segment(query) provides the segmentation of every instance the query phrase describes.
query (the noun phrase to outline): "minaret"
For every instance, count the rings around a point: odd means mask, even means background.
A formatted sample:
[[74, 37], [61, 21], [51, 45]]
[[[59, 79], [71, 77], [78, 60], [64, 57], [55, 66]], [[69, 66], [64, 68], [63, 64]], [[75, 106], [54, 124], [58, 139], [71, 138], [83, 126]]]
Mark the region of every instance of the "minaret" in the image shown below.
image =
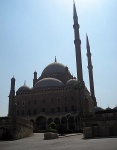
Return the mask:
[[76, 60], [77, 74], [78, 82], [79, 80], [82, 84], [83, 80], [82, 65], [81, 50], [81, 42], [79, 32], [79, 27], [80, 27], [78, 23], [78, 16], [77, 15], [75, 3], [73, 5], [73, 16], [74, 26], [73, 24], [74, 32], [75, 40], [74, 40], [76, 55]]
[[13, 116], [13, 108], [15, 97], [15, 79], [14, 76], [11, 80], [11, 87], [9, 97], [9, 110], [8, 114], [9, 116]]
[[97, 105], [95, 94], [94, 87], [93, 74], [93, 68], [91, 58], [91, 56], [90, 47], [88, 37], [86, 34], [86, 42], [87, 54], [88, 64], [89, 78], [90, 86], [90, 90], [91, 96], [94, 101], [94, 106], [98, 106]]
[[34, 75], [33, 84], [33, 88], [36, 83], [37, 81], [37, 72], [35, 70]]
[[56, 55], [55, 57], [55, 62], [57, 62]]

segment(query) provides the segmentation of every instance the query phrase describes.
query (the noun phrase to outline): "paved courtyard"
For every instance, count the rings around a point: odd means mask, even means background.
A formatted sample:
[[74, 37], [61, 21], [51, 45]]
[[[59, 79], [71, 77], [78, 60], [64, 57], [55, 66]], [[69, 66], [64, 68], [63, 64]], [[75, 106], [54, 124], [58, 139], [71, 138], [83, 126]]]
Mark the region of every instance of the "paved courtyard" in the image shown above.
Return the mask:
[[44, 136], [43, 133], [38, 133], [40, 134], [35, 134], [31, 137], [26, 138], [14, 141], [0, 141], [0, 150], [117, 150], [117, 138], [110, 138], [92, 139], [86, 140], [82, 139], [83, 135], [82, 134], [73, 136], [58, 138], [60, 139], [48, 140], [43, 140]]

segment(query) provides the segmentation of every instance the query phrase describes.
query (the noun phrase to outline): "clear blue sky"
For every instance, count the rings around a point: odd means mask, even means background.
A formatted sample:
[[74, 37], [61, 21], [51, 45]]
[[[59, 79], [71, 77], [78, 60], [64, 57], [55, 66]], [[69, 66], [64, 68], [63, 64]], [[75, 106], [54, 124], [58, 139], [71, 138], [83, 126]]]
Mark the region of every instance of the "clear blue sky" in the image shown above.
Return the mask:
[[[10, 81], [14, 74], [16, 81], [16, 90], [24, 84], [24, 80], [26, 80], [26, 85], [32, 88], [33, 73], [35, 70], [38, 72], [38, 76], [40, 76], [42, 71], [49, 63], [54, 62], [54, 57], [57, 56], [57, 61], [62, 63], [68, 66], [71, 73], [76, 77], [76, 68], [75, 53], [74, 42], [73, 19], [73, 0], [0, 0], [0, 116], [4, 116], [8, 114], [8, 97], [10, 89]], [[89, 90], [89, 83], [87, 66], [86, 47], [86, 33], [88, 33], [91, 50], [94, 76], [95, 92], [97, 100], [98, 106], [101, 106], [103, 108], [109, 107], [113, 108], [117, 102], [117, 0], [75, 0], [77, 10], [80, 27], [80, 35], [82, 43], [81, 46], [82, 52], [83, 70], [84, 80]]]

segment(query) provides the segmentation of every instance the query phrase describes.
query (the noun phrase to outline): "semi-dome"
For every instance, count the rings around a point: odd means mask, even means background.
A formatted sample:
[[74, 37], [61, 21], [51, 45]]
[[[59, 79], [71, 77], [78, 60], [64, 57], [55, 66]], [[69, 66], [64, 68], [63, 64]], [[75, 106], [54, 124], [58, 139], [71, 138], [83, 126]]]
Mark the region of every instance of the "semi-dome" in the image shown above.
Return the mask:
[[22, 86], [17, 90], [18, 92], [21, 91], [29, 91], [30, 89], [28, 86], [24, 85]]
[[[50, 64], [43, 70], [42, 75], [46, 74], [57, 73], [66, 73], [67, 68], [66, 70], [67, 66], [66, 68], [63, 64], [56, 62]], [[69, 70], [68, 71], [70, 74]]]
[[60, 80], [53, 78], [46, 78], [39, 80], [34, 86], [34, 88], [49, 87], [59, 87], [64, 86], [63, 82], [60, 81]]
[[75, 79], [71, 79], [67, 81], [66, 84], [67, 85], [73, 85], [77, 83], [77, 80]]
[[99, 107], [100, 106], [95, 106], [92, 110], [91, 112], [94, 112], [103, 111], [103, 108]]

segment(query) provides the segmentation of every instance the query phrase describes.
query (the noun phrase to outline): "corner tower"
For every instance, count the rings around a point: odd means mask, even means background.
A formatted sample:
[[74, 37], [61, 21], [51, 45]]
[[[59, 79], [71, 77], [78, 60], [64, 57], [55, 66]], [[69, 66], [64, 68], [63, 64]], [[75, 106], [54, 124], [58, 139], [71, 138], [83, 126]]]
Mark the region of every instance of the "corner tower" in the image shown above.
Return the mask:
[[74, 32], [75, 40], [74, 40], [76, 55], [76, 62], [77, 74], [78, 82], [79, 80], [82, 84], [83, 81], [83, 78], [82, 65], [81, 50], [81, 43], [79, 31], [79, 27], [80, 27], [78, 23], [78, 18], [76, 9], [75, 2], [73, 4], [73, 16], [74, 26], [73, 24]]
[[98, 106], [97, 105], [95, 94], [94, 87], [93, 74], [93, 69], [91, 57], [90, 47], [88, 37], [86, 34], [86, 42], [87, 54], [88, 64], [89, 78], [90, 86], [90, 90], [91, 96], [94, 101], [94, 106]]
[[37, 72], [35, 70], [34, 75], [33, 84], [33, 88], [36, 83], [37, 81]]
[[15, 97], [15, 79], [14, 76], [11, 80], [11, 87], [9, 97], [9, 108], [8, 115], [11, 116], [12, 116], [14, 111], [13, 112], [13, 108]]

